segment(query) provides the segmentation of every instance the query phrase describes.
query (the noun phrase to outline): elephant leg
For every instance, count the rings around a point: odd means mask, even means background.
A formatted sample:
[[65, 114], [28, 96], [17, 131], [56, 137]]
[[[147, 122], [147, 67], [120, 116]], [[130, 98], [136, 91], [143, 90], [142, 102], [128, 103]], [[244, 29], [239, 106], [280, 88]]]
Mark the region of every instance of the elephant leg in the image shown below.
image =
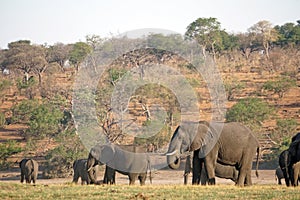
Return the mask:
[[145, 185], [146, 178], [147, 174], [145, 173], [143, 173], [139, 175], [138, 178], [140, 182], [140, 185]]
[[248, 170], [246, 173], [246, 175], [244, 185], [251, 186], [252, 184], [251, 174], [251, 170]]
[[115, 171], [114, 169], [107, 166], [106, 167], [106, 168], [103, 181], [104, 184], [115, 184]]
[[76, 171], [75, 173], [74, 171], [73, 179], [72, 183], [73, 182], [77, 184], [78, 183], [79, 175]]
[[281, 178], [278, 178], [278, 184], [281, 185], [282, 185]]
[[211, 185], [215, 185], [216, 181], [215, 183], [215, 170], [216, 160], [216, 156], [213, 156], [213, 154], [215, 154], [212, 150], [211, 153], [208, 153], [212, 155], [207, 155], [204, 160], [205, 160], [204, 164], [207, 174], [208, 180], [208, 184]]
[[129, 177], [129, 185], [134, 185], [135, 183], [136, 177], [137, 179], [137, 174], [133, 173], [131, 173], [127, 176]]
[[206, 185], [208, 182], [208, 178], [206, 170], [203, 166], [202, 168], [200, 177], [200, 181], [201, 185]]
[[31, 183], [31, 175], [28, 175], [26, 179], [26, 183]]
[[24, 181], [25, 176], [23, 172], [21, 170], [21, 178], [20, 182], [23, 183]]
[[198, 185], [200, 182], [201, 172], [203, 163], [203, 159], [200, 159], [198, 156], [199, 150], [195, 151], [194, 152], [192, 164], [193, 168], [192, 166], [192, 183], [193, 185], [196, 184]]

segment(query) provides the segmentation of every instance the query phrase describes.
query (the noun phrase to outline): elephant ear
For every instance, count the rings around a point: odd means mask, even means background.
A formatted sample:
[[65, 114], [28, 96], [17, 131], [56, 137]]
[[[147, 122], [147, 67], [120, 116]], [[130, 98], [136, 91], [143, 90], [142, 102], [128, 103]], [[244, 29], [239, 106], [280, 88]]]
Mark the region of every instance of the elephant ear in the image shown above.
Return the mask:
[[199, 149], [203, 147], [205, 145], [204, 140], [206, 136], [207, 133], [211, 131], [210, 130], [209, 127], [205, 124], [200, 123], [198, 127], [198, 129], [197, 133], [193, 139], [190, 146], [190, 151], [194, 151]]
[[112, 160], [113, 160], [115, 152], [115, 149], [113, 145], [103, 145], [101, 151], [101, 153], [100, 162], [106, 164]]

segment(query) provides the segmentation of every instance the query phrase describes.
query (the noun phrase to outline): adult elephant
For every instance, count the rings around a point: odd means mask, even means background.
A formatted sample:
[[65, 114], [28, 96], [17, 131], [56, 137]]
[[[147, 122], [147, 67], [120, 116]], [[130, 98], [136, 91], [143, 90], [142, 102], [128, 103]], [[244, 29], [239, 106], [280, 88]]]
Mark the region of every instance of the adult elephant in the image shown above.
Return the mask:
[[21, 183], [23, 183], [25, 177], [26, 183], [31, 183], [31, 181], [35, 184], [37, 179], [38, 171], [38, 165], [37, 161], [36, 161], [32, 159], [23, 159], [19, 164], [21, 171]]
[[300, 132], [294, 136], [292, 137], [292, 141], [290, 145], [288, 150], [290, 158], [290, 163], [288, 165], [289, 174], [292, 184], [295, 182], [293, 176], [292, 172], [292, 168], [294, 164], [300, 161]]
[[291, 177], [290, 169], [289, 164], [290, 166], [290, 155], [288, 150], [285, 150], [281, 152], [279, 156], [279, 165], [281, 170], [283, 174], [283, 176], [285, 180], [286, 186], [290, 186], [291, 184], [291, 180], [290, 175]]
[[[73, 177], [73, 183], [78, 183], [78, 179], [81, 178], [81, 183], [82, 185], [86, 183], [86, 184], [90, 184], [97, 183], [90, 180], [87, 170], [87, 159], [78, 159], [80, 160], [75, 160], [73, 164], [73, 168], [74, 172]], [[93, 180], [97, 180], [97, 165], [90, 170], [93, 177]]]
[[[122, 149], [116, 145], [110, 144], [98, 144], [91, 149], [89, 155], [87, 163], [87, 170], [90, 178], [93, 182], [93, 178], [91, 173], [91, 169], [97, 164], [103, 164], [107, 165], [104, 179], [104, 183], [110, 182], [115, 184], [115, 180], [110, 180], [112, 178], [114, 179], [114, 175], [116, 171], [129, 177], [129, 184], [132, 185], [134, 184], [136, 179], [138, 178], [141, 185], [144, 185], [146, 180], [147, 174], [148, 169], [151, 169], [150, 163], [150, 158], [146, 154], [142, 153], [135, 153], [127, 151]], [[151, 180], [151, 170], [150, 171], [150, 182]]]
[[[251, 178], [252, 160], [257, 152], [257, 156], [256, 175], [258, 176], [257, 170], [258, 168], [259, 144], [256, 138], [248, 128], [239, 123], [235, 122], [228, 123], [214, 122], [210, 124], [207, 122], [201, 122], [197, 123], [184, 123], [177, 127], [171, 139], [167, 155], [167, 161], [171, 169], [178, 169], [180, 162], [180, 154], [189, 151], [193, 151], [200, 150], [198, 156], [199, 158], [203, 158], [209, 181], [209, 184], [215, 184], [215, 170], [217, 162], [226, 165], [235, 166], [239, 173], [236, 185], [241, 186], [252, 184]], [[212, 144], [207, 143], [208, 139], [206, 138], [214, 138], [216, 143]], [[220, 129], [220, 134], [216, 131]], [[201, 164], [200, 166], [200, 172], [201, 170]]]
[[[199, 184], [204, 185], [208, 184], [208, 178], [207, 173], [205, 169], [205, 167], [203, 167], [204, 163], [204, 159], [199, 159], [198, 156], [199, 150], [197, 150], [193, 153], [197, 156], [193, 157], [193, 168], [192, 165], [188, 162], [190, 159], [188, 155], [186, 165], [185, 171], [185, 175], [190, 172], [192, 168], [193, 174], [192, 184]], [[236, 183], [238, 178], [238, 172], [234, 166], [227, 165], [223, 165], [217, 162], [215, 168], [215, 173], [216, 177], [227, 179], [229, 179]], [[187, 184], [186, 177], [184, 183]], [[202, 165], [202, 169], [201, 171], [200, 165]]]

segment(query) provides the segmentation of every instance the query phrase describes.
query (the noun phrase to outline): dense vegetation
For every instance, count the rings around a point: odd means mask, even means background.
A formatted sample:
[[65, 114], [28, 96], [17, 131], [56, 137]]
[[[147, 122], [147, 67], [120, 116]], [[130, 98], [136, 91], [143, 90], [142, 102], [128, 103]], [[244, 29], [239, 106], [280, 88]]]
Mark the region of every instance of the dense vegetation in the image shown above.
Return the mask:
[[[143, 38], [133, 39], [122, 37], [102, 38], [96, 35], [87, 36], [85, 42], [79, 42], [72, 44], [57, 43], [52, 45], [43, 45], [33, 44], [27, 40], [22, 40], [9, 43], [8, 48], [0, 50], [0, 68], [2, 72], [0, 76], [0, 101], [5, 102], [8, 98], [6, 93], [11, 90], [15, 90], [12, 96], [20, 96], [24, 99], [13, 98], [13, 106], [0, 110], [0, 128], [12, 123], [22, 124], [26, 127], [23, 133], [27, 145], [24, 149], [25, 155], [31, 151], [40, 148], [35, 140], [47, 139], [55, 141], [58, 145], [44, 155], [48, 160], [49, 170], [46, 176], [51, 177], [52, 167], [50, 163], [64, 163], [67, 168], [71, 165], [72, 160], [87, 155], [75, 131], [75, 127], [72, 117], [72, 89], [70, 85], [56, 84], [54, 74], [65, 74], [71, 83], [88, 55], [93, 52], [105, 52], [107, 57], [128, 49], [124, 47], [136, 44], [141, 44], [141, 51], [126, 52], [112, 63], [110, 67], [105, 73], [97, 91], [92, 98], [99, 100], [97, 106], [99, 125], [104, 131], [109, 139], [114, 142], [124, 141], [126, 133], [119, 129], [120, 122], [116, 121], [109, 106], [110, 97], [114, 87], [120, 79], [130, 68], [150, 61], [154, 63], [161, 62], [173, 65], [181, 70], [187, 77], [191, 85], [196, 89], [205, 87], [203, 81], [194, 72], [193, 66], [182, 59], [176, 52], [188, 55], [194, 50], [195, 41], [200, 45], [203, 56], [210, 54], [218, 65], [221, 72], [232, 72], [232, 77], [224, 77], [224, 84], [227, 94], [227, 101], [238, 101], [235, 105], [230, 108], [226, 116], [226, 121], [239, 121], [248, 125], [259, 134], [263, 122], [275, 116], [276, 111], [276, 101], [284, 96], [289, 89], [297, 86], [297, 74], [300, 67], [300, 21], [273, 26], [269, 21], [261, 21], [248, 28], [248, 32], [235, 34], [226, 32], [216, 18], [199, 18], [187, 26], [187, 30], [184, 36], [173, 35], [151, 34]], [[180, 118], [179, 105], [171, 91], [161, 86], [154, 86], [149, 84], [138, 89], [131, 100], [131, 105], [139, 107], [137, 113], [130, 113], [134, 116], [144, 116], [133, 118], [145, 127], [155, 125], [156, 121], [151, 119], [148, 107], [155, 102], [161, 102], [166, 110], [167, 118], [160, 132], [155, 136], [145, 139], [134, 138], [133, 142], [140, 144], [153, 145], [157, 148], [168, 143], [172, 128], [177, 124]], [[244, 71], [277, 74], [277, 78], [273, 78], [259, 85], [259, 89], [238, 100], [236, 99], [246, 87], [246, 83], [237, 80], [233, 73]], [[296, 131], [300, 123], [294, 119], [277, 119], [277, 124], [272, 133], [272, 139], [278, 143], [278, 148], [285, 144], [287, 139]], [[12, 154], [18, 153], [21, 149], [15, 148], [15, 143], [8, 143], [0, 146], [8, 151], [1, 159], [5, 159]], [[275, 103], [271, 105], [265, 100], [275, 101]], [[64, 173], [68, 173], [66, 169], [59, 169]], [[204, 101], [203, 97], [199, 94], [200, 100]], [[115, 49], [123, 46], [125, 49]], [[154, 46], [158, 49], [150, 49]]]

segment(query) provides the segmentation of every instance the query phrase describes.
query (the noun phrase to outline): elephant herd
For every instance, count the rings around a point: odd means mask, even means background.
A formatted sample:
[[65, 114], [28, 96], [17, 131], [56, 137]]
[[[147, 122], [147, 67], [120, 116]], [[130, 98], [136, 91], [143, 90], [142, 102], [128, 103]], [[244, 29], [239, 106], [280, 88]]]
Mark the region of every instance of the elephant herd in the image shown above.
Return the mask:
[[[240, 123], [234, 122], [228, 123], [199, 121], [201, 122], [185, 122], [178, 126], [173, 135], [169, 143], [168, 151], [165, 155], [168, 166], [172, 169], [178, 169], [180, 164], [180, 159], [183, 155], [187, 155], [185, 173], [185, 183], [187, 183], [186, 178], [188, 173], [192, 172], [192, 184], [207, 184], [212, 185], [216, 184], [215, 177], [230, 179], [238, 186], [247, 186], [252, 185], [251, 174], [253, 158], [256, 158], [256, 176], [258, 176], [258, 162], [260, 151], [258, 140], [249, 129]], [[129, 185], [133, 185], [138, 178], [141, 185], [144, 185], [149, 171], [150, 183], [152, 179], [150, 158], [142, 148], [135, 146], [120, 146], [112, 144], [96, 144], [90, 151], [87, 159], [82, 159], [74, 161], [73, 166], [74, 173], [73, 182], [77, 183], [80, 176], [82, 184], [97, 184], [97, 165], [106, 165], [103, 181], [104, 184], [115, 184], [115, 176], [116, 172], [129, 176]], [[285, 178], [287, 185], [296, 185], [300, 171], [300, 132], [293, 139], [289, 149], [280, 154], [279, 163]], [[21, 172], [21, 183], [25, 179], [28, 184], [32, 179], [35, 184], [38, 164], [32, 159], [27, 159], [20, 162]]]
[[276, 176], [278, 179], [278, 184], [281, 184], [281, 178], [284, 178], [287, 186], [298, 186], [298, 182], [300, 181], [300, 132], [293, 136], [289, 148], [281, 152], [279, 156], [279, 163], [280, 169], [276, 169]]

